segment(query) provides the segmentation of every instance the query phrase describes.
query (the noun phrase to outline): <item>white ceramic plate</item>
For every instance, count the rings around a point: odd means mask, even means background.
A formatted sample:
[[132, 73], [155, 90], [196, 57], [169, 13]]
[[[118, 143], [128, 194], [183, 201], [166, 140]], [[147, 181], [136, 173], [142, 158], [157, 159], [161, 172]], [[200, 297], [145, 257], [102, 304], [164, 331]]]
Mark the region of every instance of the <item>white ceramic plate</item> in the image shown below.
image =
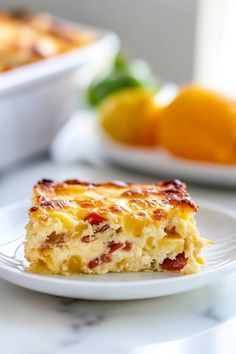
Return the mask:
[[101, 142], [102, 144], [102, 154], [110, 160], [121, 166], [134, 169], [134, 170], [152, 174], [154, 175], [163, 176], [167, 178], [179, 178], [187, 181], [191, 181], [213, 185], [219, 185], [236, 188], [236, 167], [228, 165], [219, 165], [211, 163], [207, 163], [177, 158], [159, 149], [152, 150], [143, 148], [130, 147], [114, 142], [105, 136], [102, 136]]
[[8, 281], [26, 288], [49, 294], [74, 298], [98, 300], [120, 300], [139, 299], [156, 297], [178, 293], [200, 287], [229, 274], [236, 270], [236, 217], [225, 211], [202, 204], [199, 211], [197, 219], [199, 229], [202, 235], [213, 240], [216, 244], [210, 247], [206, 250], [204, 255], [207, 261], [207, 265], [200, 273], [193, 275], [183, 276], [175, 274], [161, 273], [156, 272], [150, 273], [142, 273], [110, 274], [102, 276], [94, 275], [83, 275], [72, 277], [35, 275], [24, 272], [24, 268], [27, 264], [23, 255], [23, 244], [24, 226], [27, 220], [27, 214], [28, 202], [24, 202], [15, 203], [0, 209], [0, 238], [1, 242], [0, 251], [0, 276]]

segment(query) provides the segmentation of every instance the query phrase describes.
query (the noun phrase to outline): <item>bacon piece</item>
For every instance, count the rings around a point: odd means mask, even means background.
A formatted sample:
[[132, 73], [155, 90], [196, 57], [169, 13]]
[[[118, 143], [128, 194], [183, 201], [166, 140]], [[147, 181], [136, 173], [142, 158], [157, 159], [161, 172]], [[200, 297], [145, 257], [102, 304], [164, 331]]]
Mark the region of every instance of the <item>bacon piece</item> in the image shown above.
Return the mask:
[[112, 253], [118, 250], [119, 249], [121, 249], [125, 251], [130, 251], [132, 247], [132, 243], [129, 241], [125, 241], [125, 243], [119, 242], [111, 241], [108, 246], [109, 246], [109, 253]]
[[95, 212], [92, 212], [90, 213], [86, 216], [84, 220], [88, 222], [92, 225], [98, 225], [107, 219]]
[[132, 243], [130, 241], [126, 241], [125, 243], [125, 247], [124, 245], [123, 250], [128, 252], [129, 251], [130, 251], [132, 247]]
[[161, 267], [163, 270], [170, 271], [178, 271], [185, 267], [186, 263], [187, 265], [188, 258], [185, 257], [185, 253], [183, 252], [179, 254], [178, 254], [175, 259], [171, 260], [170, 258], [166, 258], [161, 265]]
[[124, 247], [124, 243], [118, 242], [117, 243], [113, 241], [111, 241], [108, 246], [109, 246], [109, 251], [107, 252], [112, 253], [118, 250], [119, 249]]
[[102, 263], [107, 263], [111, 262], [112, 258], [111, 255], [107, 254], [104, 254], [92, 260], [88, 263], [88, 268], [92, 269], [99, 265], [104, 264]]
[[46, 237], [45, 241], [41, 244], [40, 249], [41, 250], [49, 249], [55, 247], [59, 247], [63, 246], [63, 245], [66, 241], [66, 237], [64, 233], [57, 234], [56, 232], [52, 232], [51, 234]]

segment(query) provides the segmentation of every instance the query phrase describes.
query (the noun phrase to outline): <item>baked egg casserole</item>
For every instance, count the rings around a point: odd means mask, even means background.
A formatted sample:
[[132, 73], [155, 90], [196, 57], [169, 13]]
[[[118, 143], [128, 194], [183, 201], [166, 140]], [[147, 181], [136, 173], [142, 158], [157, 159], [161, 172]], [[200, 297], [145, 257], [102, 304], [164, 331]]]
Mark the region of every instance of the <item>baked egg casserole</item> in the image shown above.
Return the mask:
[[5, 11], [0, 11], [0, 72], [4, 72], [28, 64], [32, 63], [80, 48], [88, 44], [94, 40], [92, 34], [86, 32], [65, 24], [61, 23], [48, 14], [39, 14], [31, 15], [25, 14], [17, 15], [13, 13]]
[[26, 227], [25, 256], [29, 264], [28, 272], [64, 275], [84, 274], [104, 274], [110, 272], [124, 272], [155, 271], [178, 272], [182, 274], [191, 274], [199, 271], [204, 262], [200, 255], [203, 248], [212, 242], [199, 236], [194, 217], [198, 207], [192, 202], [184, 184], [178, 180], [169, 181], [147, 184], [136, 184], [117, 181], [97, 184], [72, 180], [68, 180], [58, 183], [51, 180], [43, 179], [34, 186], [33, 193], [33, 205], [29, 210], [29, 221]]

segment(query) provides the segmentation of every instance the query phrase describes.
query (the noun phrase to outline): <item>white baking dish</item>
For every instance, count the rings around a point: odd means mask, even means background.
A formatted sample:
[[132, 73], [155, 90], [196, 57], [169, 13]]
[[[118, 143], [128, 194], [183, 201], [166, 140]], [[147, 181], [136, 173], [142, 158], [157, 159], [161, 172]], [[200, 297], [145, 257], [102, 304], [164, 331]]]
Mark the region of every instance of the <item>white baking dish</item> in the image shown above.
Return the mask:
[[0, 169], [7, 167], [20, 160], [30, 156], [46, 149], [63, 123], [72, 113], [75, 109], [78, 99], [78, 79], [83, 81], [99, 70], [110, 61], [118, 49], [119, 45], [119, 41], [116, 35], [110, 32], [84, 26], [82, 27], [72, 23], [69, 24], [96, 34], [96, 41], [86, 47], [18, 68], [8, 72], [0, 74]]

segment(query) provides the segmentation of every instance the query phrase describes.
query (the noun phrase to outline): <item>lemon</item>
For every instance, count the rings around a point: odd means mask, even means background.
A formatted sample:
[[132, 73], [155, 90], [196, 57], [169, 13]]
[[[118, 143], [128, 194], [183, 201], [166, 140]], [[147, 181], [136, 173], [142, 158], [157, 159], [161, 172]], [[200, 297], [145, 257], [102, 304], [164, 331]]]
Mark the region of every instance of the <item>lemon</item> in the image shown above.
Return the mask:
[[102, 104], [99, 112], [100, 124], [105, 133], [113, 139], [119, 142], [127, 144], [135, 145], [152, 146], [156, 144], [156, 132], [158, 123], [158, 119], [161, 108], [156, 105], [154, 98], [154, 93], [146, 89], [140, 88], [129, 88], [117, 92], [109, 96]]

